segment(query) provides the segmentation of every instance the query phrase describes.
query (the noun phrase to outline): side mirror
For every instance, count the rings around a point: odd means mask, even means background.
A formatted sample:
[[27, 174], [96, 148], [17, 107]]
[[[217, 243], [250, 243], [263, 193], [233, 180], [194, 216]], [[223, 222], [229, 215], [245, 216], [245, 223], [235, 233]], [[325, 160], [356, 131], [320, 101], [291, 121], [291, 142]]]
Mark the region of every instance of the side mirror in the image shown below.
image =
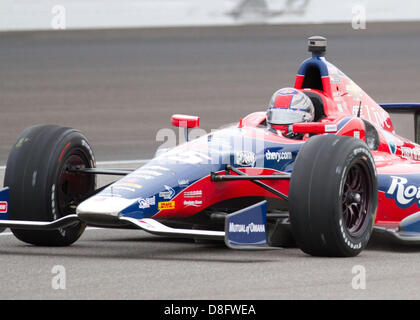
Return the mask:
[[171, 117], [173, 127], [174, 126], [188, 128], [194, 128], [199, 127], [199, 122], [200, 118], [197, 116], [184, 115], [178, 114], [176, 114]]
[[172, 115], [171, 120], [172, 125], [177, 127], [181, 127], [184, 128], [184, 132], [185, 140], [188, 141], [188, 129], [191, 128], [195, 128], [199, 127], [199, 122], [200, 118], [197, 116], [174, 114], [176, 115]]

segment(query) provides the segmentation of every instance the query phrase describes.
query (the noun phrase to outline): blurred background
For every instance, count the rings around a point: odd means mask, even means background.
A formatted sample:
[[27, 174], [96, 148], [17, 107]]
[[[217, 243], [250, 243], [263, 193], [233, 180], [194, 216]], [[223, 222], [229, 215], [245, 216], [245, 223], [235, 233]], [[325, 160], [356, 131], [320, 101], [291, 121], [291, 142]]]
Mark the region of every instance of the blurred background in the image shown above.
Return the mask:
[[201, 116], [201, 128], [208, 131], [237, 120], [251, 112], [265, 110], [272, 93], [281, 87], [292, 86], [300, 63], [309, 56], [306, 46], [306, 38], [312, 35], [322, 35], [328, 38], [327, 59], [338, 66], [378, 102], [420, 102], [420, 1], [409, 0], [399, 3], [389, 0], [352, 1], [314, 0], [137, 0], [63, 0], [59, 1], [1, 0], [0, 5], [0, 167], [4, 167], [11, 146], [25, 127], [37, 124], [57, 124], [81, 129], [89, 139], [99, 161], [145, 159], [151, 158], [162, 141], [155, 141], [158, 129], [170, 127], [170, 116], [176, 112]]

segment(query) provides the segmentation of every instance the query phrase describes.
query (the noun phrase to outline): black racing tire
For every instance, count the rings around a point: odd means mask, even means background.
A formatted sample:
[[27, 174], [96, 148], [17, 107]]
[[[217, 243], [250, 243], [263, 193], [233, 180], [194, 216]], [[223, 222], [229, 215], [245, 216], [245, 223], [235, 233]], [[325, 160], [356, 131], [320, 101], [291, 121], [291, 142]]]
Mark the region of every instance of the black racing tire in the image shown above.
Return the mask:
[[349, 137], [332, 135], [324, 135], [311, 137], [302, 147], [297, 156], [291, 178], [289, 192], [289, 207], [292, 232], [297, 244], [303, 252], [313, 256], [342, 257], [356, 256], [366, 247], [371, 235], [376, 214], [378, 199], [376, 167], [368, 146], [361, 140]]
[[[9, 220], [52, 221], [70, 214], [75, 214], [76, 207], [83, 199], [94, 191], [96, 187], [96, 179], [94, 175], [70, 173], [65, 169], [70, 166], [77, 166], [91, 168], [95, 166], [94, 154], [85, 136], [75, 129], [51, 125], [40, 125], [26, 128], [11, 149], [7, 162], [4, 180], [4, 185], [10, 187], [9, 208]], [[14, 235], [20, 240], [30, 244], [42, 246], [67, 246], [75, 242], [83, 232], [86, 226], [83, 222], [76, 225], [52, 231], [11, 229]]]

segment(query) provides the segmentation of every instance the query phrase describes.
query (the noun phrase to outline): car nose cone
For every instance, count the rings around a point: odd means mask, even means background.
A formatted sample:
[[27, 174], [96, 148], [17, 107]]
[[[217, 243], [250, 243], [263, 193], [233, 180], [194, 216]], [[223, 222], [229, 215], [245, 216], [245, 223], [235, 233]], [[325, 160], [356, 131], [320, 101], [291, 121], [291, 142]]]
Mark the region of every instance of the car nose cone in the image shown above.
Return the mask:
[[87, 215], [97, 215], [112, 216], [117, 217], [122, 210], [129, 206], [133, 204], [134, 200], [132, 199], [127, 199], [116, 197], [111, 197], [97, 196], [88, 199], [81, 203], [79, 205], [76, 210], [77, 215], [81, 218]]

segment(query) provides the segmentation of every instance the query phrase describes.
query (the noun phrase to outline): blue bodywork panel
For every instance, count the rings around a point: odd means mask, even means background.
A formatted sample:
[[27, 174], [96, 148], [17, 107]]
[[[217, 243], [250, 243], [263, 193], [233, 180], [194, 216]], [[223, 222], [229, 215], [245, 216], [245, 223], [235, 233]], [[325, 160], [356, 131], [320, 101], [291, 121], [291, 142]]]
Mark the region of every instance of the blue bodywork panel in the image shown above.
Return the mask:
[[8, 210], [9, 192], [9, 188], [7, 187], [1, 190], [0, 191], [0, 220], [8, 220]]
[[266, 235], [266, 223], [267, 201], [263, 201], [256, 204], [228, 215], [225, 224], [225, 242], [227, 246], [236, 248], [240, 247], [255, 246], [267, 246]]

